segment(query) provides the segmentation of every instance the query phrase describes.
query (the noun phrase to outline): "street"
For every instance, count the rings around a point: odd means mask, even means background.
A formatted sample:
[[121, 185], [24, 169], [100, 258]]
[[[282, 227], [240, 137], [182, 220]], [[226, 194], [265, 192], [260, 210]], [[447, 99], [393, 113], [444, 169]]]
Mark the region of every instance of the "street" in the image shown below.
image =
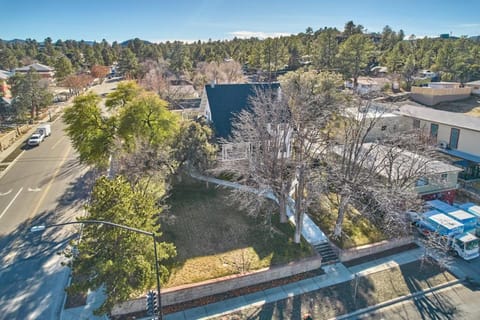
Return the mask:
[[86, 185], [86, 169], [78, 163], [77, 157], [63, 131], [64, 127], [60, 120], [52, 124], [52, 135], [38, 146], [26, 149], [17, 159], [0, 180], [0, 319], [58, 319], [64, 296], [64, 288], [68, 278], [68, 269], [61, 265], [63, 258], [55, 253], [61, 250], [72, 236], [71, 229], [48, 230], [45, 234], [33, 234], [28, 231], [31, 226], [39, 224], [48, 224], [71, 220], [81, 211], [80, 206], [87, 194]]
[[468, 287], [461, 285], [456, 286], [432, 293], [420, 298], [403, 302], [378, 310], [373, 313], [363, 315], [357, 318], [364, 319], [374, 319], [378, 320], [383, 319], [456, 319], [474, 320], [479, 318], [480, 310], [480, 306], [478, 302], [480, 298], [480, 287]]
[[[94, 178], [92, 172], [79, 163], [78, 157], [64, 131], [65, 126], [59, 118], [51, 124], [52, 134], [36, 147], [26, 148], [0, 177], [0, 319], [59, 319], [65, 297], [64, 289], [67, 285], [69, 277], [69, 269], [61, 264], [67, 260], [59, 254], [78, 233], [78, 226], [67, 226], [60, 228], [51, 228], [42, 233], [31, 233], [30, 228], [35, 225], [46, 225], [74, 220], [78, 216], [84, 214], [83, 206], [89, 195]], [[112, 84], [106, 86], [98, 86], [96, 90], [110, 92]]]

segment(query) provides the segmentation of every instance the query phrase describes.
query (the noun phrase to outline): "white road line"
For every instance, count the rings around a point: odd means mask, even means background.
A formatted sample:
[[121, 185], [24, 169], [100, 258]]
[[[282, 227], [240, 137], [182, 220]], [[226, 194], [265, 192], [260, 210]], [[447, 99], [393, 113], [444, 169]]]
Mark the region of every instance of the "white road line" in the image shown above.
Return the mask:
[[63, 137], [57, 141], [51, 148], [52, 151], [55, 147], [56, 149], [56, 146], [65, 138]]
[[4, 193], [0, 193], [0, 196], [4, 196], [10, 194], [12, 190], [11, 188], [10, 190]]
[[37, 192], [41, 191], [41, 188], [30, 188], [30, 186], [27, 190], [30, 192]]
[[3, 216], [6, 212], [16, 199], [23, 189], [23, 187], [20, 188], [20, 189], [14, 197], [7, 206], [4, 210], [0, 215], [0, 218], [4, 217]]

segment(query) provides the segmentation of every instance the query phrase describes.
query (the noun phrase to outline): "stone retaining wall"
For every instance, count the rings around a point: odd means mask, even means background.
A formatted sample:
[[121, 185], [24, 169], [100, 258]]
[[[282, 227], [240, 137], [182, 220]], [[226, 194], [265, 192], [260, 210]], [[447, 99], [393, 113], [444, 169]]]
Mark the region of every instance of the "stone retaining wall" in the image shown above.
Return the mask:
[[359, 258], [365, 256], [371, 255], [397, 247], [408, 244], [414, 242], [414, 236], [410, 236], [406, 237], [392, 240], [387, 240], [376, 243], [358, 247], [350, 249], [342, 250], [339, 251], [339, 257], [342, 262], [344, 262]]
[[24, 126], [19, 126], [15, 129], [12, 128], [12, 130], [0, 136], [0, 151], [2, 151], [6, 149], [15, 142], [18, 138], [29, 130], [31, 126], [29, 125], [22, 125]]
[[[322, 265], [320, 256], [316, 256], [280, 266], [264, 269], [247, 274], [229, 276], [189, 285], [180, 286], [161, 290], [162, 305], [165, 306], [180, 303], [227, 292], [232, 290], [267, 282], [318, 269]], [[145, 310], [145, 297], [139, 299], [131, 300], [115, 306], [111, 314], [115, 316]]]

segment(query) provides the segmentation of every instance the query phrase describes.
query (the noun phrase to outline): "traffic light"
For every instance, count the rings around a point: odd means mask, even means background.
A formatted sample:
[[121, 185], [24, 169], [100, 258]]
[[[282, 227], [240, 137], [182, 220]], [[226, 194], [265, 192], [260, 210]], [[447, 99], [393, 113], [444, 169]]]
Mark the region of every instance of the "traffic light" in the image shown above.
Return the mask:
[[155, 315], [158, 313], [158, 307], [157, 296], [156, 292], [152, 291], [149, 291], [146, 296], [147, 301], [146, 302], [146, 308], [148, 315], [154, 316]]

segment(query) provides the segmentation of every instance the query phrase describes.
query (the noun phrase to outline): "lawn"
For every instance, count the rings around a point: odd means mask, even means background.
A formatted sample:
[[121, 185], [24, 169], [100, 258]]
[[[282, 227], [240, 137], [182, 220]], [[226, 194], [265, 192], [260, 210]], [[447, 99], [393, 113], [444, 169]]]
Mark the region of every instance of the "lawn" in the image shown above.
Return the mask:
[[[359, 213], [356, 209], [349, 205], [343, 224], [343, 236], [339, 239], [331, 239], [340, 248], [345, 249], [377, 242], [384, 240], [385, 236], [371, 223]], [[309, 213], [312, 220], [328, 235], [332, 235], [337, 216], [338, 202], [335, 194], [321, 195], [320, 199], [313, 204], [309, 209]]]
[[[211, 184], [206, 188], [206, 184], [190, 180], [174, 186], [171, 196], [168, 201], [170, 208], [169, 218], [162, 223], [163, 239], [172, 242], [176, 245], [178, 255], [170, 278], [164, 287], [170, 287], [207, 280], [289, 262], [304, 257], [313, 255], [312, 250], [308, 244], [303, 242], [299, 245], [293, 243], [294, 228], [289, 224], [279, 224], [277, 214], [272, 220], [272, 232], [267, 232], [263, 225], [263, 218], [250, 216], [238, 209], [238, 205], [228, 198], [229, 190]], [[270, 210], [277, 211], [273, 203]]]

